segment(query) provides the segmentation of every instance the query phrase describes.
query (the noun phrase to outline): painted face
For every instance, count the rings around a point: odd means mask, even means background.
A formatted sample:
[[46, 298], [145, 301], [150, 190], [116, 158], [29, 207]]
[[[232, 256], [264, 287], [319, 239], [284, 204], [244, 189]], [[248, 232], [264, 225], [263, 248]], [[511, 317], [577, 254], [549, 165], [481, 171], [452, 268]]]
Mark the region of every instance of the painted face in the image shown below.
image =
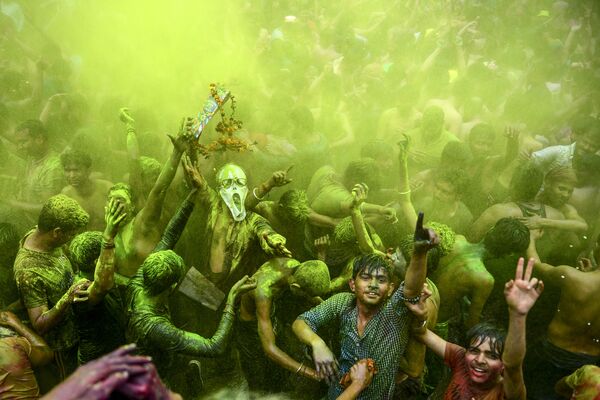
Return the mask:
[[469, 377], [472, 382], [478, 384], [489, 384], [497, 382], [504, 369], [501, 355], [491, 348], [490, 338], [487, 338], [477, 346], [469, 346], [465, 355], [465, 361], [468, 367]]
[[219, 170], [216, 177], [219, 194], [229, 209], [235, 221], [243, 221], [246, 215], [246, 212], [244, 204], [248, 189], [246, 186], [247, 180], [245, 173], [240, 167], [234, 164], [227, 164]]
[[128, 220], [132, 219], [134, 215], [134, 209], [135, 207], [129, 194], [126, 190], [120, 189], [116, 189], [118, 190], [113, 190], [109, 192], [107, 204], [108, 205], [111, 199], [112, 199], [118, 203], [123, 204], [123, 211], [128, 214], [125, 219]]
[[547, 191], [546, 197], [550, 205], [554, 207], [562, 207], [567, 203], [571, 196], [574, 190], [574, 186], [570, 183], [564, 182], [556, 182], [544, 188], [545, 193]]
[[90, 172], [89, 169], [77, 164], [71, 163], [73, 164], [68, 164], [64, 166], [64, 172], [67, 183], [74, 187], [78, 187], [88, 180]]
[[350, 287], [356, 296], [357, 302], [359, 302], [363, 305], [369, 307], [377, 307], [385, 301], [391, 293], [393, 289], [393, 285], [390, 281], [387, 271], [381, 268], [368, 272], [364, 270], [358, 273], [355, 279], [350, 281]]

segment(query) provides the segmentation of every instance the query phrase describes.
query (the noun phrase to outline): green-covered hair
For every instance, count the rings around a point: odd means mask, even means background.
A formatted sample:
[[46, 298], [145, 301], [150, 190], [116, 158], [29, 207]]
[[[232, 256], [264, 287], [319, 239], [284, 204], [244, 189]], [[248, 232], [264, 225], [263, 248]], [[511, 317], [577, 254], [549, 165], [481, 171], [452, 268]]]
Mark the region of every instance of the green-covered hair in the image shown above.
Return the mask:
[[297, 284], [300, 285], [304, 292], [313, 297], [318, 296], [323, 296], [328, 292], [330, 284], [330, 276], [328, 268], [324, 262], [317, 260], [310, 260], [300, 264], [294, 271], [294, 279]]
[[172, 250], [165, 250], [150, 254], [143, 263], [141, 267], [146, 291], [151, 295], [157, 295], [163, 292], [173, 285], [178, 283], [184, 276], [186, 271], [183, 259]]
[[95, 268], [95, 261], [100, 255], [102, 239], [102, 232], [98, 231], [87, 231], [76, 236], [71, 242], [68, 250], [69, 258], [74, 269], [79, 270], [86, 273], [93, 272]]
[[86, 226], [89, 220], [89, 214], [81, 207], [77, 201], [63, 194], [59, 194], [49, 198], [44, 204], [38, 218], [38, 229], [43, 232], [47, 232], [59, 227], [63, 232], [67, 232], [82, 228]]

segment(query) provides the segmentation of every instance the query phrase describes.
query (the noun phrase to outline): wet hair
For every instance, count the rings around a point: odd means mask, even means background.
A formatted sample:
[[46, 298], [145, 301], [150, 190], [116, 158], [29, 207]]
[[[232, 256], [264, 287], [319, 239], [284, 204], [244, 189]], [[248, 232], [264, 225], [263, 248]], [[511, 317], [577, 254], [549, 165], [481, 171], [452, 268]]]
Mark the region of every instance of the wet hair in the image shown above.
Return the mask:
[[133, 192], [131, 186], [125, 183], [120, 182], [115, 184], [109, 189], [108, 193], [109, 195], [113, 192], [118, 190], [122, 190], [126, 192], [130, 199], [133, 205], [134, 203], [135, 205], [135, 200]]
[[370, 158], [363, 158], [363, 159], [350, 162], [346, 168], [344, 175], [344, 182], [347, 188], [351, 189], [353, 185], [360, 183], [364, 183], [368, 185], [370, 191], [378, 190], [381, 186], [381, 177], [379, 169], [374, 160]]
[[559, 182], [574, 185], [577, 183], [577, 176], [574, 169], [570, 167], [562, 166], [554, 168], [547, 173], [544, 180], [547, 184], [557, 183]]
[[530, 201], [534, 199], [542, 186], [543, 180], [543, 173], [537, 168], [531, 164], [526, 164], [515, 170], [511, 179], [509, 187], [511, 201]]
[[178, 283], [184, 276], [186, 271], [183, 259], [172, 250], [165, 250], [150, 254], [142, 264], [141, 266], [145, 289], [151, 295], [157, 295], [165, 291], [173, 285]]
[[47, 131], [43, 124], [40, 120], [34, 119], [30, 119], [20, 123], [15, 129], [15, 132], [18, 132], [27, 130], [28, 134], [33, 137], [41, 137], [47, 140]]
[[467, 163], [472, 159], [472, 154], [467, 144], [463, 142], [457, 141], [452, 141], [446, 144], [441, 154], [440, 165], [445, 167], [449, 166], [452, 167], [463, 166]]
[[102, 232], [98, 231], [87, 231], [76, 236], [71, 242], [68, 249], [69, 259], [74, 268], [75, 269], [87, 273], [93, 273], [95, 269], [95, 260], [99, 257], [101, 250], [102, 236]]
[[502, 329], [488, 322], [484, 322], [475, 325], [467, 331], [464, 346], [467, 349], [480, 346], [486, 339], [490, 339], [490, 349], [501, 356], [503, 352], [506, 336], [506, 332]]
[[446, 182], [452, 185], [458, 197], [461, 197], [461, 195], [467, 188], [469, 182], [469, 178], [464, 170], [459, 168], [440, 168], [435, 170], [434, 176], [434, 180], [439, 182], [440, 181]]
[[364, 271], [369, 274], [376, 270], [381, 269], [385, 270], [390, 278], [392, 278], [390, 262], [383, 256], [378, 254], [367, 254], [354, 258], [353, 264], [352, 279], [356, 279], [357, 276]]
[[89, 153], [79, 150], [69, 149], [60, 154], [60, 159], [62, 167], [64, 168], [68, 165], [74, 164], [86, 168], [90, 168], [92, 164], [92, 160]]
[[387, 143], [383, 141], [371, 141], [366, 144], [361, 148], [360, 155], [363, 158], [370, 158], [374, 159], [387, 158], [393, 158], [393, 151], [391, 146]]
[[85, 227], [89, 221], [89, 214], [83, 210], [77, 201], [65, 195], [59, 194], [49, 198], [44, 204], [38, 218], [38, 229], [42, 232], [47, 232], [59, 227], [64, 233]]
[[488, 140], [492, 142], [495, 140], [496, 136], [495, 132], [492, 126], [484, 123], [480, 123], [472, 127], [469, 134], [469, 141], [480, 138]]
[[282, 194], [278, 202], [280, 208], [289, 220], [295, 223], [302, 223], [306, 221], [309, 213], [308, 200], [305, 191], [294, 189], [286, 191]]
[[513, 253], [517, 254], [522, 253], [528, 248], [530, 241], [530, 237], [529, 230], [522, 222], [515, 218], [509, 217], [499, 219], [496, 223], [485, 235], [483, 241], [486, 250], [495, 257], [499, 257]]
[[300, 264], [294, 271], [294, 280], [301, 287], [304, 292], [313, 297], [318, 296], [323, 296], [328, 292], [330, 284], [330, 276], [328, 268], [324, 262], [317, 260], [310, 260]]

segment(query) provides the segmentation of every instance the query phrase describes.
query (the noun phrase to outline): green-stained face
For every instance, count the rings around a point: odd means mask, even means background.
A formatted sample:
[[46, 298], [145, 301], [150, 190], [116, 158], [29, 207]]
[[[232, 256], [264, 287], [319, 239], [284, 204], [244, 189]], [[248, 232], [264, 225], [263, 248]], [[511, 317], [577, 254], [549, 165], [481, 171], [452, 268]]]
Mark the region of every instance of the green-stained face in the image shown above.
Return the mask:
[[126, 220], [130, 220], [134, 215], [134, 210], [135, 206], [129, 194], [126, 190], [122, 189], [117, 189], [109, 192], [107, 206], [110, 202], [111, 199], [123, 205], [124, 211], [127, 215]]
[[246, 186], [247, 180], [246, 175], [242, 168], [234, 164], [225, 164], [218, 172], [216, 177], [219, 193], [221, 197], [229, 209], [235, 221], [242, 221], [246, 215], [246, 211], [244, 205], [245, 200], [248, 190]]

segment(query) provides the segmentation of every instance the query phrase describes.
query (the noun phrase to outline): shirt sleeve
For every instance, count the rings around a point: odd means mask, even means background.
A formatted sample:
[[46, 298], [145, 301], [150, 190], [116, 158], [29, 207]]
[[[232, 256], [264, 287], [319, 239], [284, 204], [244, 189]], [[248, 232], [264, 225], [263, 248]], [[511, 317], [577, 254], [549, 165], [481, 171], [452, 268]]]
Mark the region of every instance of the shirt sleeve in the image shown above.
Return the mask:
[[298, 319], [305, 321], [310, 328], [315, 332], [321, 327], [340, 317], [341, 313], [350, 305], [354, 296], [349, 293], [340, 293], [331, 297], [315, 307], [299, 316]]
[[186, 199], [181, 205], [169, 222], [162, 236], [160, 241], [155, 248], [153, 252], [156, 252], [169, 249], [173, 249], [178, 241], [184, 229], [195, 206], [194, 202]]
[[455, 369], [458, 364], [464, 360], [464, 356], [467, 351], [463, 348], [453, 343], [447, 342], [445, 348], [444, 363], [452, 369]]
[[15, 273], [15, 280], [23, 303], [25, 308], [29, 309], [41, 306], [48, 306], [48, 299], [44, 287], [44, 280], [38, 275], [28, 271], [22, 271], [24, 272]]

